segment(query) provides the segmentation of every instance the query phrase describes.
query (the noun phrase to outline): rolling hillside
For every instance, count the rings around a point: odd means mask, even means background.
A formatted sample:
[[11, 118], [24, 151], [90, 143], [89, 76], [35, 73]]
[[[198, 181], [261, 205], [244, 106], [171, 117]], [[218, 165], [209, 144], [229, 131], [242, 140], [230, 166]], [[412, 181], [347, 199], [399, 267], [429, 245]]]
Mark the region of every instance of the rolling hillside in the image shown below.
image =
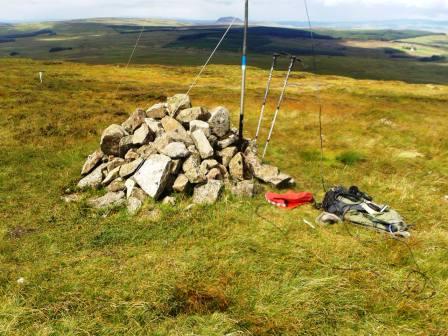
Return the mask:
[[[186, 65], [199, 65], [203, 63], [222, 35], [225, 27], [213, 25], [192, 25], [187, 22], [180, 22], [152, 20], [114, 19], [85, 20], [15, 25], [0, 28], [0, 57], [21, 57], [45, 60], [65, 60], [95, 64], [121, 64], [126, 63], [144, 24], [143, 33], [133, 62], [139, 64]], [[315, 35], [316, 46], [315, 50], [318, 56], [318, 71], [322, 74], [342, 75], [358, 78], [400, 80], [419, 83], [448, 83], [447, 52], [447, 35], [413, 30], [351, 31], [337, 31], [325, 29], [317, 31]], [[311, 71], [312, 41], [308, 30], [255, 26], [250, 28], [251, 39], [249, 47], [251, 64], [261, 68], [268, 68], [270, 61], [270, 54], [278, 51], [296, 54], [305, 58], [306, 70]], [[236, 64], [240, 63], [241, 27], [235, 27], [231, 32], [213, 61], [217, 64]], [[426, 40], [425, 46], [417, 46], [418, 39]]]

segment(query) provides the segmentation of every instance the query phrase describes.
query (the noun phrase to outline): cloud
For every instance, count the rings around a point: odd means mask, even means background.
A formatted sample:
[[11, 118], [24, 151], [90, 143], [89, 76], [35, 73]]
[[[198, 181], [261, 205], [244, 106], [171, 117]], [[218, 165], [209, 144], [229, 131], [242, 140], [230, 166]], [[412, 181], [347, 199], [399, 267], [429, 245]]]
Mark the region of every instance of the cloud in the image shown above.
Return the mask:
[[[112, 16], [125, 17], [157, 17], [195, 19], [215, 19], [222, 16], [242, 16], [243, 0], [83, 0], [0, 0], [0, 20], [27, 20], [64, 19], [90, 17], [108, 17]], [[409, 18], [423, 17], [434, 18], [438, 16], [448, 15], [448, 0], [308, 0], [313, 20], [327, 20], [331, 21], [354, 20]], [[281, 20], [304, 20], [305, 16], [303, 0], [250, 0], [251, 8], [251, 19], [268, 21]]]
[[321, 0], [322, 3], [327, 6], [334, 6], [348, 4], [355, 4], [361, 6], [400, 6], [410, 8], [448, 8], [448, 0], [396, 0], [392, 1], [388, 0]]

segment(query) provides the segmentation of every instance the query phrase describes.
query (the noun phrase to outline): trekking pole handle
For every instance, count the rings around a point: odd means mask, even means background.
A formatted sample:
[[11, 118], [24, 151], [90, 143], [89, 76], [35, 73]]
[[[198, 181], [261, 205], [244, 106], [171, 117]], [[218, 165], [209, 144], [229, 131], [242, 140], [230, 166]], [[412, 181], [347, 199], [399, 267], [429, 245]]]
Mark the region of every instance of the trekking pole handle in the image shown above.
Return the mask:
[[276, 67], [278, 58], [282, 57], [281, 56], [280, 54], [276, 53], [274, 53], [273, 56], [272, 69], [274, 70]]
[[290, 60], [290, 65], [289, 70], [292, 71], [297, 61], [302, 62], [301, 59], [300, 59], [296, 56], [291, 56], [290, 58], [291, 62]]

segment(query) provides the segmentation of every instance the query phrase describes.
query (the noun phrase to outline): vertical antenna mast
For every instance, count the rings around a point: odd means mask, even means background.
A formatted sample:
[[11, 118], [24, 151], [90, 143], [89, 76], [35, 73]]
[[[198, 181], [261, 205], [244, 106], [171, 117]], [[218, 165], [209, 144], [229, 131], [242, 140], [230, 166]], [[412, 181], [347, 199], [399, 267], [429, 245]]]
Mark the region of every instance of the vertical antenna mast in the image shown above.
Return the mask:
[[249, 10], [249, 1], [245, 0], [245, 10], [244, 33], [243, 41], [242, 58], [242, 74], [241, 97], [240, 113], [239, 132], [239, 140], [241, 146], [243, 142], [244, 115], [245, 105], [246, 78], [247, 53], [247, 44], [248, 22], [249, 18], [248, 14]]

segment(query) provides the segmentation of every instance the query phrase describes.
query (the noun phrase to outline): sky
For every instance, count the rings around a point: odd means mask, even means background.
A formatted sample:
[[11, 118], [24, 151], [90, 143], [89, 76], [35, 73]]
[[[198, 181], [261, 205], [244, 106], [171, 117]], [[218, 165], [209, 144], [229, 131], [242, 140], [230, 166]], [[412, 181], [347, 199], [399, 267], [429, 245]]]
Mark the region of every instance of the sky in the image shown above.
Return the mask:
[[[52, 20], [100, 17], [136, 17], [157, 18], [216, 19], [223, 16], [235, 16], [242, 17], [243, 0], [0, 0], [0, 22]], [[448, 0], [308, 0], [312, 21], [354, 21], [377, 20], [410, 19], [433, 19], [448, 20]], [[251, 13], [250, 18], [255, 21], [304, 21], [306, 17], [304, 9], [304, 0], [250, 0]]]

